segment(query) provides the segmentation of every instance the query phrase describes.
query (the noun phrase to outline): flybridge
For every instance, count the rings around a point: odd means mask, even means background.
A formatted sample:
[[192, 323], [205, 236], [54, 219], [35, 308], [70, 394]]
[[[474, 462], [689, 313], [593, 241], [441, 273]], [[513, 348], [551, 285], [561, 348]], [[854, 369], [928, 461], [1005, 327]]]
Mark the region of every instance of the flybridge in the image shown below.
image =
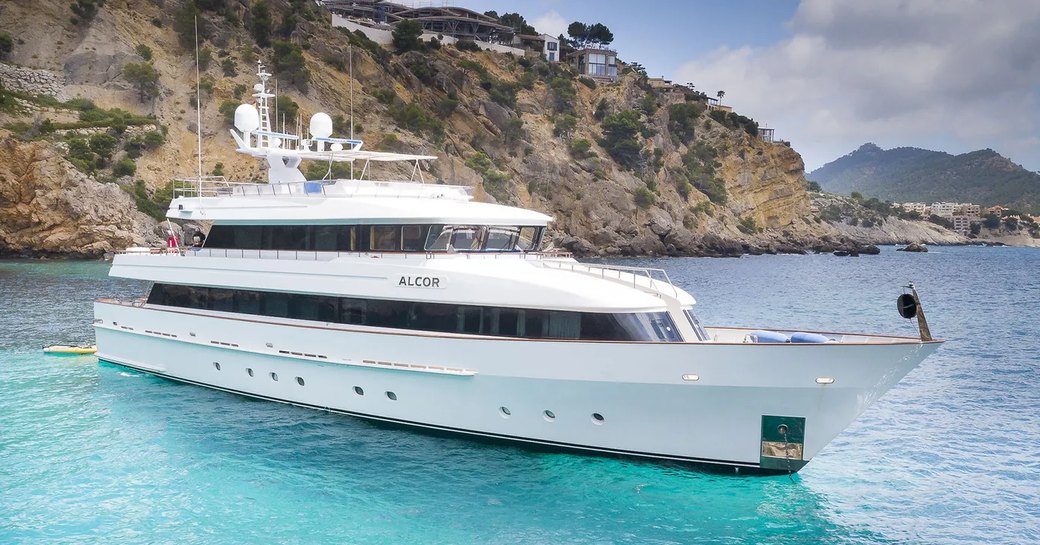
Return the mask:
[[362, 150], [364, 143], [361, 139], [332, 137], [333, 125], [330, 116], [324, 112], [314, 113], [309, 122], [309, 139], [287, 132], [283, 129], [278, 132], [272, 124], [270, 100], [277, 97], [265, 87], [270, 75], [258, 61], [257, 75], [260, 81], [254, 87], [254, 103], [241, 104], [235, 111], [234, 121], [235, 129], [230, 132], [238, 147], [238, 152], [266, 160], [268, 164], [268, 183], [273, 184], [296, 183], [308, 182], [299, 167], [302, 160], [351, 163], [363, 161], [359, 179], [365, 179], [370, 162], [413, 162], [412, 178], [423, 183], [421, 161], [434, 160], [436, 156], [413, 154], [403, 154]]

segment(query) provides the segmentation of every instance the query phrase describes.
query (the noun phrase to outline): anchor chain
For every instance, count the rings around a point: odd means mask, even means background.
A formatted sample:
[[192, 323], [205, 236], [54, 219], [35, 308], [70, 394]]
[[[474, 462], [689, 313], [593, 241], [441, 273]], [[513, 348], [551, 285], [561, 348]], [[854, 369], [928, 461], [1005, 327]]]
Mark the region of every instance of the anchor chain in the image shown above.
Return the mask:
[[786, 463], [789, 477], [793, 476], [793, 472], [791, 466], [791, 461], [789, 448], [788, 431], [788, 427], [786, 424], [782, 424], [778, 427], [778, 431], [782, 434], [784, 441], [784, 456]]

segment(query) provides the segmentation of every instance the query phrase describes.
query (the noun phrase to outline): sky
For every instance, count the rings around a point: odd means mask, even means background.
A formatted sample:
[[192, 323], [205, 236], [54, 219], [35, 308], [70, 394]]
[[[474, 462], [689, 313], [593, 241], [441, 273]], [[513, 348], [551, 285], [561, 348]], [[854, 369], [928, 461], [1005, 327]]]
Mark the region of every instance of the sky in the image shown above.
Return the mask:
[[518, 12], [539, 31], [558, 36], [571, 21], [606, 24], [616, 37], [612, 45], [622, 61], [642, 63], [650, 76], [691, 84], [710, 95], [724, 89], [724, 103], [770, 128], [802, 154], [808, 172], [871, 141], [885, 149], [910, 145], [957, 154], [990, 147], [1031, 171], [1040, 171], [1040, 0], [735, 0], [729, 1], [513, 0], [458, 0], [450, 3], [479, 11]]

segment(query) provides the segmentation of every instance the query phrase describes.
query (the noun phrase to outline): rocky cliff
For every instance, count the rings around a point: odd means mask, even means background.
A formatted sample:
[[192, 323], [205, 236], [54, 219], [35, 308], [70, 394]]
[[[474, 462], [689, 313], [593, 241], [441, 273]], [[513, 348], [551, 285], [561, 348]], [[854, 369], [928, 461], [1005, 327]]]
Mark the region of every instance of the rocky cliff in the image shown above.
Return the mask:
[[160, 242], [156, 232], [156, 221], [138, 211], [131, 196], [114, 184], [103, 184], [79, 172], [63, 158], [55, 146], [40, 142], [22, 143], [12, 137], [9, 132], [0, 130], [0, 249], [0, 255], [36, 256], [57, 255], [80, 257], [95, 257], [131, 246], [150, 245]]
[[[551, 233], [555, 245], [586, 255], [737, 255], [750, 251], [782, 252], [838, 244], [843, 238], [862, 236], [813, 217], [800, 154], [785, 144], [760, 141], [746, 117], [707, 111], [703, 96], [677, 89], [654, 90], [638, 72], [624, 67], [620, 81], [605, 84], [578, 77], [569, 68], [534, 57], [523, 58], [446, 46], [393, 54], [359, 36], [331, 27], [329, 13], [309, 2], [267, 1], [276, 24], [269, 25], [276, 47], [258, 47], [256, 4], [229, 0], [209, 2], [200, 14], [204, 51], [213, 58], [203, 69], [203, 152], [207, 174], [219, 172], [236, 179], [259, 179], [262, 171], [254, 160], [234, 153], [223, 111], [239, 103], [252, 83], [257, 58], [276, 68], [281, 93], [289, 96], [304, 120], [319, 110], [338, 117], [344, 134], [352, 87], [356, 132], [370, 149], [421, 150], [441, 157], [428, 167], [436, 182], [472, 185], [478, 199], [535, 208], [556, 217]], [[140, 179], [149, 192], [159, 192], [174, 177], [195, 171], [194, 56], [177, 38], [192, 5], [170, 0], [159, 2], [109, 0], [89, 19], [70, 20], [69, 4], [56, 0], [0, 4], [0, 23], [17, 41], [9, 63], [34, 68], [33, 77], [51, 86], [54, 77], [64, 81], [58, 99], [87, 98], [100, 108], [118, 108], [164, 128], [165, 145], [131, 151], [129, 138], [118, 135], [126, 149], [88, 165], [89, 178], [57, 158], [80, 129], [85, 114], [57, 105], [23, 104], [0, 115], [26, 144], [11, 141], [0, 163], [0, 171], [8, 172], [0, 226], [6, 248], [83, 254], [82, 248], [110, 248], [153, 236], [153, 226], [132, 211], [132, 205], [111, 181], [127, 187]], [[19, 173], [27, 152], [49, 157], [48, 188], [66, 193], [48, 200], [36, 196]], [[135, 88], [123, 74], [127, 63], [148, 63], [159, 73], [154, 97]], [[88, 202], [109, 204], [91, 214], [70, 205], [73, 198], [94, 192], [103, 197]], [[133, 175], [117, 175], [113, 166], [122, 159], [134, 161]], [[71, 130], [48, 132], [46, 121], [66, 121]], [[407, 177], [409, 172], [376, 172], [376, 176]], [[348, 55], [353, 58], [353, 83], [347, 73]], [[81, 227], [82, 222], [106, 225], [106, 229]], [[60, 221], [68, 213], [86, 221]]]

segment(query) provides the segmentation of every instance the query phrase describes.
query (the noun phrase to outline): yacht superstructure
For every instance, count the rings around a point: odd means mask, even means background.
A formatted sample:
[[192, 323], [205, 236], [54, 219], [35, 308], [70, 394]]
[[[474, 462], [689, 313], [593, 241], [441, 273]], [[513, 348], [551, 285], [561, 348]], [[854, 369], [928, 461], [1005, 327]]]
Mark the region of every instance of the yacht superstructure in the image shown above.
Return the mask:
[[[175, 380], [260, 398], [401, 424], [582, 451], [724, 465], [773, 472], [797, 471], [876, 399], [938, 347], [939, 341], [902, 337], [702, 327], [693, 311], [695, 298], [671, 283], [663, 270], [578, 263], [566, 254], [539, 250], [550, 217], [534, 211], [473, 201], [468, 187], [423, 183], [420, 165], [434, 157], [367, 151], [360, 140], [332, 138], [327, 114], [313, 116], [308, 139], [270, 129], [265, 71], [259, 68], [254, 104], [239, 106], [233, 136], [241, 152], [268, 161], [267, 184], [235, 183], [199, 177], [179, 188], [167, 215], [172, 220], [213, 223], [203, 247], [163, 253], [131, 252], [115, 255], [111, 275], [153, 282], [147, 300], [97, 300], [94, 323], [100, 359]], [[298, 168], [301, 160], [346, 161], [359, 166], [360, 178], [307, 181]], [[420, 181], [375, 181], [365, 178], [371, 162], [411, 163]]]

